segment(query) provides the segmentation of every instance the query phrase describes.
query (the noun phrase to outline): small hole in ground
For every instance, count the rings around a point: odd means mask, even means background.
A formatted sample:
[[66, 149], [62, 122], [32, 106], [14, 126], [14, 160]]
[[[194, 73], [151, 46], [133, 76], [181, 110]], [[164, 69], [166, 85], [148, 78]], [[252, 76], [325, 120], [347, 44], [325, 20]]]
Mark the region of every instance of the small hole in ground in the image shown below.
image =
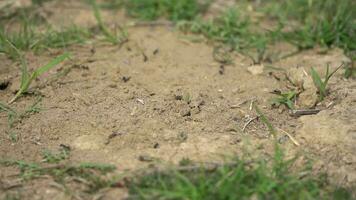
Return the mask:
[[2, 81], [4, 82], [0, 82], [0, 90], [4, 90], [9, 86], [10, 82], [8, 81]]

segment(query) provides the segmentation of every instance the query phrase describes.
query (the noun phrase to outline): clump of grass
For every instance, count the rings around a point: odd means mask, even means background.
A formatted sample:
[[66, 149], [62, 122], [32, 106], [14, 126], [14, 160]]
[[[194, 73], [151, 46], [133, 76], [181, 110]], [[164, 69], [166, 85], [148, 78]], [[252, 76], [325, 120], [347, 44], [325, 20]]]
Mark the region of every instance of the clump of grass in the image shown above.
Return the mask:
[[22, 95], [27, 92], [33, 80], [34, 80], [41, 75], [57, 65], [70, 57], [70, 55], [69, 53], [65, 53], [57, 57], [52, 60], [47, 64], [38, 68], [33, 72], [30, 74], [27, 70], [27, 65], [23, 65], [22, 69], [22, 73], [21, 84], [19, 90], [16, 94], [9, 102], [9, 104], [13, 103], [15, 101]]
[[6, 112], [7, 114], [8, 121], [9, 127], [12, 127], [13, 124], [18, 115], [18, 113], [13, 109], [9, 106], [4, 103], [0, 102], [0, 112]]
[[279, 28], [275, 30], [271, 31], [260, 31], [252, 30], [251, 23], [249, 19], [241, 16], [239, 10], [236, 8], [230, 8], [221, 15], [214, 19], [207, 21], [199, 19], [189, 22], [182, 22], [178, 24], [179, 28], [184, 31], [193, 33], [194, 34], [200, 34], [204, 36], [211, 41], [218, 44], [222, 44], [227, 46], [231, 48], [231, 51], [237, 51], [246, 55], [252, 59], [255, 64], [261, 63], [264, 59], [268, 44], [273, 43], [280, 30]]
[[19, 58], [21, 63], [21, 68], [22, 74], [21, 79], [21, 83], [20, 87], [18, 91], [15, 95], [9, 102], [9, 104], [10, 104], [17, 100], [22, 94], [26, 93], [30, 86], [33, 80], [34, 80], [38, 77], [44, 73], [48, 71], [57, 65], [70, 57], [70, 53], [65, 53], [53, 59], [47, 64], [38, 68], [35, 70], [30, 74], [28, 71], [27, 63], [25, 59], [21, 53], [11, 42], [6, 39], [4, 39], [4, 41], [8, 49], [11, 49], [13, 53], [12, 54]]
[[[17, 50], [26, 51], [32, 50], [37, 53], [45, 49], [54, 48], [65, 48], [70, 45], [83, 43], [91, 37], [91, 35], [86, 29], [80, 28], [75, 26], [69, 27], [61, 31], [53, 30], [49, 28], [48, 30], [42, 33], [36, 32], [32, 26], [25, 23], [18, 32], [6, 32], [0, 28], [0, 52], [6, 54], [12, 59], [19, 59], [18, 53], [14, 49], [15, 46]], [[7, 45], [9, 41], [13, 45], [11, 46]]]
[[[32, 27], [27, 24], [25, 24], [21, 27], [20, 31], [11, 33], [6, 33], [1, 27], [0, 30], [0, 52], [4, 53], [10, 57], [12, 59], [18, 59], [18, 53], [11, 47], [14, 46], [20, 50], [29, 50], [33, 48], [37, 44], [38, 40], [35, 33], [32, 28]], [[8, 43], [11, 43], [11, 46], [8, 45]]]
[[55, 153], [51, 151], [47, 150], [43, 151], [43, 162], [48, 163], [58, 163], [68, 158], [70, 153], [70, 149], [68, 148], [61, 148], [59, 152], [57, 153]]
[[20, 169], [20, 177], [25, 180], [29, 180], [37, 178], [41, 176], [46, 175], [51, 176], [57, 182], [65, 185], [65, 180], [69, 177], [73, 177], [80, 178], [84, 180], [86, 184], [88, 193], [94, 193], [103, 188], [109, 187], [113, 183], [107, 179], [103, 176], [113, 171], [117, 168], [115, 166], [111, 165], [92, 163], [82, 163], [78, 165], [60, 164], [52, 166], [43, 166], [37, 163], [28, 163], [24, 161], [0, 160], [0, 165], [7, 166], [14, 166]]
[[104, 2], [102, 2], [99, 4], [100, 8], [107, 9], [111, 9], [115, 10], [121, 8], [124, 4], [125, 2], [121, 0], [108, 0]]
[[285, 105], [286, 107], [290, 109], [294, 109], [294, 102], [297, 96], [297, 93], [294, 91], [289, 91], [284, 93], [279, 91], [277, 91], [273, 93], [279, 97], [277, 97], [272, 99], [272, 105], [277, 106], [277, 107], [281, 105]]
[[14, 132], [9, 132], [7, 133], [12, 143], [14, 143], [18, 142], [19, 138], [17, 134]]
[[120, 44], [126, 41], [127, 41], [127, 32], [124, 30], [120, 28], [120, 32], [119, 34], [115, 31], [116, 32], [112, 32], [105, 24], [102, 19], [100, 9], [96, 1], [97, 0], [90, 0], [90, 3], [92, 6], [95, 18], [101, 31], [105, 37], [105, 39], [109, 42], [113, 44]]
[[23, 111], [21, 112], [15, 110], [8, 105], [4, 103], [0, 102], [0, 112], [6, 112], [8, 117], [8, 122], [9, 128], [12, 128], [15, 123], [24, 118], [27, 117], [32, 114], [40, 112], [41, 109], [38, 106], [38, 105], [41, 100], [41, 98], [38, 98], [35, 102]]
[[233, 50], [230, 48], [224, 48], [226, 47], [221, 45], [219, 46], [214, 47], [213, 52], [213, 56], [214, 60], [220, 63], [225, 64], [231, 64], [233, 63], [233, 59], [232, 54]]
[[356, 68], [355, 64], [356, 60], [356, 50], [355, 52], [351, 52], [346, 56], [349, 56], [351, 60], [351, 61], [352, 62], [347, 65], [345, 65], [344, 77], [348, 79], [351, 78], [356, 78]]
[[299, 0], [297, 1], [291, 0], [285, 1], [272, 1], [273, 5], [277, 5], [278, 13], [280, 21], [281, 19], [286, 24], [290, 19], [294, 19], [299, 22], [299, 25], [292, 31], [285, 34], [285, 39], [301, 49], [311, 48], [317, 45], [320, 45], [328, 47], [334, 46], [342, 48], [347, 51], [354, 51], [356, 48], [356, 16], [354, 11], [356, 8], [356, 3], [352, 0], [342, 0], [338, 1], [330, 0], [321, 1]]
[[350, 67], [346, 67], [345, 69], [344, 76], [346, 78], [356, 78], [356, 68], [351, 66]]
[[51, 0], [31, 0], [32, 4], [36, 5], [40, 5], [40, 7], [43, 3], [51, 1], [53, 0]]
[[[97, 6], [102, 9], [112, 10], [116, 10], [121, 8], [125, 5], [125, 1], [121, 0], [107, 0], [105, 1], [101, 1], [97, 2]], [[84, 1], [90, 5], [92, 5], [92, 0], [86, 0]]]
[[232, 8], [234, 9], [229, 9], [221, 16], [213, 20], [205, 21], [198, 19], [192, 22], [184, 22], [179, 25], [182, 30], [186, 30], [196, 34], [201, 34], [210, 40], [220, 43], [227, 44], [233, 48], [236, 49], [242, 48], [246, 46], [248, 41], [243, 40], [243, 36], [249, 34], [249, 30], [248, 30], [250, 23], [247, 19], [241, 19], [239, 12], [236, 8]]
[[[274, 199], [278, 200], [287, 199], [293, 200], [306, 199], [351, 199], [351, 193], [345, 189], [332, 186], [327, 182], [326, 177], [322, 174], [315, 176], [306, 176], [304, 177], [297, 172], [291, 172], [290, 168], [294, 160], [285, 160], [283, 154], [276, 151], [275, 155], [272, 161], [272, 166], [265, 161], [261, 161], [257, 162], [252, 165], [243, 160], [237, 160], [235, 165], [224, 165], [213, 170], [207, 170], [203, 167], [194, 170], [182, 171], [169, 170], [164, 172], [156, 172], [142, 177], [130, 184], [130, 199], [190, 199], [199, 200], [232, 199]], [[308, 172], [307, 168], [304, 172]]]
[[18, 192], [14, 193], [9, 193], [11, 194], [7, 193], [5, 196], [5, 200], [19, 200], [23, 199], [23, 195], [22, 195]]
[[10, 0], [8, 4], [8, 6], [3, 7], [0, 11], [0, 24], [4, 25], [5, 26], [7, 22], [12, 23], [25, 23], [35, 25], [40, 24], [46, 21], [46, 19], [37, 12], [37, 7], [38, 9], [39, 4], [32, 3], [32, 5], [28, 6], [23, 6], [19, 7], [11, 6], [16, 2]]
[[253, 107], [261, 120], [267, 127], [270, 134], [274, 137], [278, 136], [277, 135], [277, 131], [276, 130], [272, 124], [260, 109], [255, 103], [253, 103]]
[[80, 44], [84, 43], [91, 37], [91, 33], [86, 29], [75, 26], [71, 26], [60, 31], [48, 29], [45, 33], [39, 34], [40, 39], [38, 44], [36, 45], [35, 50], [40, 50], [50, 48], [65, 48], [69, 46], [70, 45], [76, 44]]
[[330, 74], [329, 69], [329, 65], [327, 66], [325, 75], [324, 80], [321, 77], [312, 66], [311, 71], [311, 75], [315, 86], [318, 90], [319, 98], [320, 101], [324, 101], [323, 100], [327, 95], [327, 86], [329, 79], [344, 65], [342, 64], [333, 71]]
[[185, 0], [129, 0], [125, 1], [125, 5], [127, 13], [131, 16], [138, 18], [142, 20], [155, 20], [161, 17], [167, 18], [172, 21], [176, 22], [180, 20], [192, 20], [201, 13], [204, 13], [207, 9], [211, 1]]

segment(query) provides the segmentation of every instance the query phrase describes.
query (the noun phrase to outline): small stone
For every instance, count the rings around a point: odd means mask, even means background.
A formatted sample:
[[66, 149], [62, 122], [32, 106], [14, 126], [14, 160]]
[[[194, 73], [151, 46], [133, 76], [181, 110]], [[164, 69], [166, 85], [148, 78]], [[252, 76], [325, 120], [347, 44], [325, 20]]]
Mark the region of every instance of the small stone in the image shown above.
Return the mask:
[[174, 99], [177, 100], [183, 100], [183, 95], [179, 94], [175, 95], [174, 94]]
[[9, 87], [9, 90], [13, 93], [17, 93], [18, 89], [19, 90], [21, 83], [20, 78], [16, 78], [16, 79], [12, 81]]
[[129, 76], [124, 76], [120, 79], [122, 79], [122, 81], [126, 83], [127, 82], [132, 78]]
[[191, 111], [189, 110], [184, 110], [180, 112], [180, 115], [183, 117], [191, 116]]
[[238, 130], [234, 127], [229, 127], [224, 130], [227, 132], [238, 132]]
[[181, 142], [185, 142], [188, 138], [188, 134], [184, 132], [180, 132], [177, 137], [179, 138], [177, 139]]
[[149, 155], [145, 154], [141, 155], [138, 157], [139, 161], [146, 162], [152, 162], [156, 159], [155, 158]]
[[247, 70], [253, 75], [258, 75], [262, 74], [264, 70], [264, 66], [262, 65], [253, 65], [247, 68]]
[[306, 74], [304, 69], [299, 67], [300, 68], [292, 68], [287, 71], [287, 75], [289, 80], [295, 85], [299, 88], [306, 88], [304, 87], [304, 83], [308, 77], [309, 79], [308, 74]]
[[114, 83], [112, 83], [108, 85], [108, 87], [113, 88], [117, 88], [117, 85]]
[[159, 143], [155, 143], [153, 146], [154, 149], [158, 149], [160, 146], [160, 144]]
[[311, 108], [315, 106], [318, 101], [318, 98], [316, 89], [308, 89], [310, 90], [306, 90], [299, 95], [298, 103], [301, 108]]
[[199, 107], [195, 107], [191, 109], [191, 114], [199, 114], [201, 110], [200, 109]]

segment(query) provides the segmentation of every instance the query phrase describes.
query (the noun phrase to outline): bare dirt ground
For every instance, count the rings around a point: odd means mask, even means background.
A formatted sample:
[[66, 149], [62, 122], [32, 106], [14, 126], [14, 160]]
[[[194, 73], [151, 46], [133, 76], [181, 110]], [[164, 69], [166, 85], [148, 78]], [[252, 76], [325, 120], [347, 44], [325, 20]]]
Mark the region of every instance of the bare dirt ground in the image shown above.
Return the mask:
[[[114, 46], [100, 42], [72, 46], [68, 48], [74, 54], [72, 59], [39, 79], [34, 85], [43, 97], [40, 103], [41, 111], [21, 120], [11, 131], [18, 135], [18, 142], [10, 141], [7, 117], [5, 113], [0, 113], [0, 157], [35, 162], [41, 162], [43, 150], [56, 150], [63, 144], [72, 147], [69, 163], [84, 162], [95, 162], [115, 164], [119, 171], [140, 169], [152, 165], [145, 158], [163, 163], [177, 163], [183, 158], [189, 158], [195, 161], [220, 161], [236, 154], [240, 155], [247, 150], [252, 156], [267, 156], [273, 153], [273, 144], [266, 127], [259, 119], [252, 120], [242, 132], [247, 122], [258, 115], [251, 107], [251, 102], [256, 102], [277, 129], [281, 129], [291, 134], [301, 146], [296, 146], [281, 130], [278, 135], [280, 142], [290, 156], [300, 153], [302, 159], [311, 158], [315, 163], [315, 171], [326, 171], [333, 183], [349, 186], [356, 184], [356, 94], [356, 81], [344, 79], [341, 72], [332, 77], [329, 87], [330, 94], [323, 104], [316, 106], [323, 110], [315, 115], [296, 117], [289, 116], [288, 110], [271, 108], [270, 99], [275, 96], [270, 91], [285, 88], [288, 83], [283, 74], [265, 66], [261, 72], [251, 73], [252, 62], [249, 58], [235, 54], [234, 64], [224, 66], [214, 61], [212, 55], [213, 47], [204, 43], [193, 43], [183, 38], [180, 32], [169, 26], [145, 27], [129, 27], [129, 41], [121, 46]], [[307, 73], [312, 66], [323, 73], [327, 63], [334, 69], [343, 62], [351, 62], [340, 49], [332, 49], [323, 54], [317, 49], [302, 52], [272, 64], [285, 70], [292, 80], [301, 81], [307, 85], [311, 78]], [[74, 23], [86, 26], [96, 25], [89, 6], [75, 2], [65, 5], [58, 1], [54, 7], [50, 2], [42, 8], [49, 21], [64, 25]], [[71, 199], [49, 178], [44, 177], [14, 188], [9, 191], [25, 194], [27, 199]], [[0, 59], [0, 82], [9, 82], [8, 86], [0, 90], [0, 101], [7, 102], [19, 87], [20, 75], [17, 64], [1, 54]], [[45, 63], [61, 51], [53, 50], [38, 55], [26, 54], [29, 65], [32, 69]], [[6, 185], [16, 180], [10, 177], [15, 172], [9, 168], [3, 168], [0, 172], [2, 190], [7, 192]], [[23, 110], [35, 101], [36, 97], [28, 95], [18, 100], [13, 106], [18, 110]], [[103, 13], [107, 20], [120, 24], [128, 21], [122, 13]], [[115, 199], [127, 195], [125, 189], [113, 189], [105, 192], [104, 199]], [[302, 109], [313, 103], [313, 96], [304, 95], [298, 104]], [[54, 75], [68, 71], [66, 75], [51, 79]], [[67, 9], [58, 9], [61, 5]], [[279, 46], [274, 47], [279, 52]]]

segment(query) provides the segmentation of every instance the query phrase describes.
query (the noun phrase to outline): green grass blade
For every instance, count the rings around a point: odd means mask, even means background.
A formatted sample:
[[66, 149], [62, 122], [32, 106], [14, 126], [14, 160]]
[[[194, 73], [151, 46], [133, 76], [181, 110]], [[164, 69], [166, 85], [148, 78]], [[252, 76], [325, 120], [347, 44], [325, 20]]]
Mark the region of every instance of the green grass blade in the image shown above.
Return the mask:
[[288, 108], [290, 109], [294, 109], [294, 106], [292, 101], [288, 100], [285, 102]]
[[10, 113], [15, 113], [17, 112], [4, 103], [0, 102], [0, 112], [3, 111]]
[[98, 7], [96, 0], [90, 0], [90, 4], [92, 5], [94, 13], [94, 15], [100, 27], [101, 26], [103, 25], [103, 24], [100, 11], [99, 9], [99, 5]]
[[329, 67], [328, 65], [327, 71], [327, 75], [324, 82], [325, 84], [325, 89], [326, 87], [326, 86], [329, 80], [338, 70], [344, 66], [344, 63], [343, 63], [338, 67], [337, 67], [334, 71], [329, 74]]
[[65, 60], [70, 57], [70, 53], [67, 52], [63, 54], [50, 61], [49, 63], [35, 70], [34, 73], [38, 76], [42, 75], [45, 71], [46, 72], [54, 67]]
[[21, 73], [22, 71], [21, 80], [21, 86], [19, 87], [23, 87], [28, 80], [29, 79], [29, 75], [27, 63], [25, 59], [19, 50], [7, 39], [5, 37], [3, 34], [0, 34], [1, 40], [5, 45], [6, 46], [10, 49], [11, 49], [12, 54], [11, 52], [12, 57], [19, 58], [19, 59], [21, 63]]
[[22, 57], [24, 56], [20, 56], [21, 66], [21, 74], [22, 72], [21, 79], [21, 83], [20, 87], [24, 87], [22, 86], [26, 84], [25, 83], [29, 80], [29, 75], [27, 63], [25, 59]]
[[343, 63], [338, 67], [333, 71], [334, 72], [329, 73], [330, 69], [329, 70], [329, 66], [327, 66], [325, 77], [325, 78], [324, 82], [319, 75], [315, 70], [314, 68], [311, 68], [311, 73], [314, 84], [317, 88], [319, 93], [320, 102], [321, 101], [325, 98], [327, 94], [327, 90], [326, 90], [328, 82], [333, 75], [342, 67], [344, 66], [344, 63]]
[[9, 102], [9, 104], [10, 104], [17, 100], [21, 95], [27, 91], [30, 85], [34, 79], [41, 75], [45, 72], [51, 69], [57, 65], [62, 62], [66, 59], [70, 57], [70, 55], [69, 53], [65, 53], [61, 55], [52, 60], [47, 64], [35, 70], [31, 75], [31, 77], [26, 80], [21, 86], [19, 90], [16, 94]]
[[102, 19], [99, 6], [97, 4], [96, 0], [90, 0], [90, 4], [92, 5], [93, 9], [94, 15], [96, 19], [100, 29], [103, 33], [105, 35], [106, 39], [112, 43], [117, 43], [118, 41], [116, 36], [112, 33], [110, 31], [105, 25], [102, 20]]
[[13, 109], [4, 103], [0, 102], [0, 112], [4, 111], [5, 112], [7, 113], [8, 123], [9, 127], [11, 128], [15, 120], [18, 116], [18, 113]]
[[267, 126], [268, 130], [272, 136], [273, 134], [274, 138], [277, 134], [277, 132], [274, 127], [268, 119], [262, 112], [255, 103], [253, 106], [254, 107], [262, 122]]
[[326, 92], [324, 83], [319, 75], [313, 67], [311, 69], [311, 74], [314, 84], [317, 88], [319, 92], [320, 98], [320, 100], [323, 100], [326, 95]]

